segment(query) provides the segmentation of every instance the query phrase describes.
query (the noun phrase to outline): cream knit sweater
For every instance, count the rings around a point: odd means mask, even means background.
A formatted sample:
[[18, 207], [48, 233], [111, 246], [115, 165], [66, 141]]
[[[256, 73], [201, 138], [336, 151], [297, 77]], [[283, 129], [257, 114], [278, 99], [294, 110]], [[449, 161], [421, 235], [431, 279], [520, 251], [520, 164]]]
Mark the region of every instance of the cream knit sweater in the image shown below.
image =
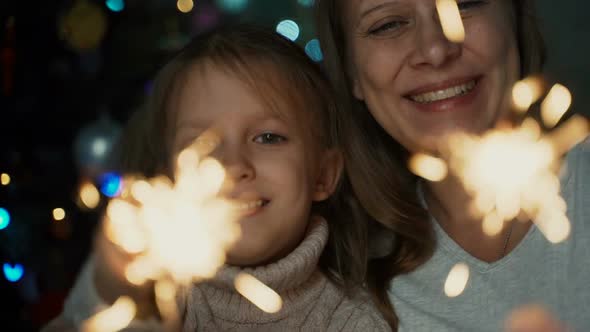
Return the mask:
[[[360, 294], [353, 299], [346, 297], [341, 290], [331, 283], [317, 268], [318, 261], [328, 239], [328, 225], [322, 218], [313, 218], [307, 235], [300, 245], [290, 254], [277, 262], [264, 266], [253, 268], [243, 268], [228, 266], [221, 269], [214, 280], [181, 290], [179, 298], [179, 306], [183, 321], [183, 331], [390, 331], [390, 328], [375, 308], [366, 294]], [[82, 321], [106, 306], [97, 295], [92, 282], [92, 261], [89, 260], [67, 300], [61, 315], [46, 327], [45, 331], [55, 331], [52, 326], [64, 326], [64, 320], [79, 326]], [[263, 312], [234, 290], [233, 281], [238, 272], [249, 273], [279, 293], [283, 301], [283, 308], [277, 313], [271, 314]], [[154, 321], [148, 322], [134, 322], [129, 330], [138, 331], [154, 331], [163, 329]]]

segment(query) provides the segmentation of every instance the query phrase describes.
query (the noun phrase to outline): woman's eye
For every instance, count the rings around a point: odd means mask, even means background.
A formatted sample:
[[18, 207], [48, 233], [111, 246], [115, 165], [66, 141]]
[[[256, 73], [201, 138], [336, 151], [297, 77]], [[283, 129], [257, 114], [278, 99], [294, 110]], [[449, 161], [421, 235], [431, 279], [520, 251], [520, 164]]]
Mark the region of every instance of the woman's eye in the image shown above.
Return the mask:
[[271, 133], [264, 133], [260, 135], [259, 135], [254, 138], [254, 142], [261, 144], [277, 144], [285, 142], [287, 139], [283, 136], [277, 134]]
[[407, 22], [398, 20], [394, 20], [375, 26], [377, 27], [369, 29], [369, 34], [378, 36], [397, 31], [399, 29], [407, 24]]
[[470, 9], [478, 7], [484, 4], [485, 4], [486, 1], [480, 0], [467, 0], [465, 1], [459, 1], [457, 4], [460, 11], [466, 11]]

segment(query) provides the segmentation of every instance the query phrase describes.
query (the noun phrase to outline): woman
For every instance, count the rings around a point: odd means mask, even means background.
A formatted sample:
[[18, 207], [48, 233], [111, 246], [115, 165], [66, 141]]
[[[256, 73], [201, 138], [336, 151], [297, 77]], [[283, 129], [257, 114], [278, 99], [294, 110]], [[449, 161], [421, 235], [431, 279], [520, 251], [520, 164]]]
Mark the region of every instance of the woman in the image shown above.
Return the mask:
[[[511, 312], [525, 304], [539, 302], [577, 330], [590, 327], [590, 317], [586, 313], [590, 304], [590, 293], [584, 286], [590, 275], [586, 262], [590, 253], [589, 231], [583, 216], [590, 216], [590, 189], [579, 178], [590, 166], [590, 143], [586, 142], [571, 152], [568, 158], [569, 171], [561, 184], [573, 230], [569, 239], [560, 245], [550, 245], [532, 223], [509, 223], [498, 236], [490, 237], [482, 231], [481, 222], [470, 215], [467, 208], [469, 197], [459, 182], [451, 177], [437, 183], [422, 182], [406, 169], [408, 154], [418, 152], [436, 153], [439, 144], [446, 134], [457, 131], [480, 134], [508, 116], [511, 88], [518, 79], [540, 72], [544, 58], [542, 41], [533, 16], [532, 0], [458, 0], [466, 35], [464, 42], [456, 45], [445, 38], [437, 16], [435, 0], [317, 0], [317, 26], [324, 55], [326, 69], [335, 87], [343, 108], [339, 123], [347, 153], [347, 165], [353, 186], [368, 213], [395, 234], [391, 250], [371, 262], [368, 282], [381, 309], [393, 326], [407, 331], [498, 331]], [[450, 269], [459, 262], [466, 262], [470, 268], [470, 279], [464, 292], [455, 299], [444, 296], [443, 286]]]

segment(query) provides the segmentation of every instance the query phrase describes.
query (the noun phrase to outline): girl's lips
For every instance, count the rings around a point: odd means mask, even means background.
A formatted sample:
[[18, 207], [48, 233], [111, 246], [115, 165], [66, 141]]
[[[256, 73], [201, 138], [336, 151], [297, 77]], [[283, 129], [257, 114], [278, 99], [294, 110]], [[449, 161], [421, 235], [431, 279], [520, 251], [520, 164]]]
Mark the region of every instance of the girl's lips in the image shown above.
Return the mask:
[[249, 217], [254, 215], [258, 213], [267, 206], [270, 202], [270, 200], [264, 199], [257, 199], [255, 200], [251, 200], [237, 201], [235, 204], [235, 210], [240, 217]]

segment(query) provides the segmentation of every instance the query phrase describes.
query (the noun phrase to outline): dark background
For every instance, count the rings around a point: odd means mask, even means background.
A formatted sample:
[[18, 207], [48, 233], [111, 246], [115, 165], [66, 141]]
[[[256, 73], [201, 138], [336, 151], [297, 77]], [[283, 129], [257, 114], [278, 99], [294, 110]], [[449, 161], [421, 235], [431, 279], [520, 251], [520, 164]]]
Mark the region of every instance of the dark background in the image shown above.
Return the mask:
[[[97, 175], [108, 170], [106, 162], [110, 145], [116, 138], [118, 131], [149, 91], [151, 78], [160, 65], [192, 35], [224, 22], [235, 21], [249, 21], [275, 26], [282, 20], [291, 19], [299, 24], [300, 34], [296, 42], [303, 47], [315, 37], [309, 0], [195, 0], [193, 9], [188, 13], [182, 13], [177, 9], [176, 0], [45, 0], [13, 1], [1, 0], [0, 5], [0, 68], [2, 88], [0, 96], [0, 173], [10, 174], [11, 182], [6, 186], [0, 185], [0, 208], [6, 209], [11, 215], [10, 225], [0, 231], [0, 325], [3, 331], [9, 322], [17, 324], [19, 331], [34, 331], [60, 312], [63, 301], [90, 247], [92, 232], [98, 220], [98, 212], [82, 208], [78, 201], [78, 189], [83, 180], [88, 180], [100, 187], [103, 183]], [[572, 111], [589, 115], [590, 98], [586, 92], [590, 82], [590, 67], [585, 62], [590, 58], [589, 17], [590, 4], [585, 1], [545, 1], [538, 2], [542, 28], [547, 40], [549, 55], [546, 77], [549, 82], [559, 82], [570, 88], [574, 97]], [[25, 269], [22, 278], [13, 282], [8, 280], [4, 264], [9, 268], [19, 264]], [[103, 156], [94, 156], [90, 152], [96, 139], [102, 139], [108, 149]], [[58, 206], [66, 211], [66, 219], [58, 222], [52, 219], [52, 210]], [[125, 4], [121, 11], [112, 11], [109, 6], [116, 9], [119, 1]]]

